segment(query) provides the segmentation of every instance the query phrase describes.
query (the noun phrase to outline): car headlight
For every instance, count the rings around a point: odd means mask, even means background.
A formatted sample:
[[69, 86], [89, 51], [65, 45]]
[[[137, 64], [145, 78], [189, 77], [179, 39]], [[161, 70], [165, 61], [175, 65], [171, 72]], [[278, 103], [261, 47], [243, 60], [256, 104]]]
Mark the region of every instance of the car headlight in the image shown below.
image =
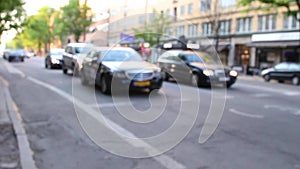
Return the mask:
[[210, 70], [203, 70], [203, 74], [207, 76], [214, 76], [214, 71]]
[[114, 72], [113, 75], [114, 76], [117, 78], [126, 78], [126, 76], [125, 72]]
[[54, 58], [51, 58], [51, 62], [55, 64], [58, 64], [59, 62], [60, 61]]
[[234, 70], [231, 70], [229, 74], [230, 76], [237, 77], [238, 76], [238, 72]]

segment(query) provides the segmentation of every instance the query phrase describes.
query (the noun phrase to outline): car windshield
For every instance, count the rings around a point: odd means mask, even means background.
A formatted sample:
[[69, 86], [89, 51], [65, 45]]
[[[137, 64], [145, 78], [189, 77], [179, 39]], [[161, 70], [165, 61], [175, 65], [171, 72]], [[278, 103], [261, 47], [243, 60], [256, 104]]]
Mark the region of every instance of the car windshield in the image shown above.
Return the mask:
[[22, 50], [13, 50], [11, 51], [10, 52], [10, 53], [15, 55], [16, 54], [20, 55], [21, 54], [25, 52]]
[[53, 50], [55, 51], [51, 51], [50, 54], [53, 55], [62, 55], [64, 51], [62, 50]]
[[137, 52], [128, 50], [110, 50], [108, 51], [104, 51], [103, 54], [103, 61], [110, 61], [114, 62], [127, 61], [143, 61], [143, 60], [139, 54]]
[[75, 52], [78, 53], [83, 54], [87, 54], [90, 50], [90, 48], [88, 47], [75, 47]]
[[206, 53], [200, 52], [194, 52], [192, 53], [183, 53], [179, 54], [179, 56], [183, 61], [188, 62], [198, 62], [212, 64], [216, 64], [216, 63], [210, 55]]

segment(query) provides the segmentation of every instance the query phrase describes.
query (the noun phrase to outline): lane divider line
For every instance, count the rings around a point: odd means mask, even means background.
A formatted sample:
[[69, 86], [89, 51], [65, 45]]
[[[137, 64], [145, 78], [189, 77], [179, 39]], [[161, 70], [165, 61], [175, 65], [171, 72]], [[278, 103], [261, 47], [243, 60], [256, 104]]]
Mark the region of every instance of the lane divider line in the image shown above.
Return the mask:
[[254, 118], [258, 119], [262, 119], [265, 117], [261, 115], [247, 113], [236, 110], [231, 108], [232, 109], [229, 109], [230, 112], [234, 114], [246, 117]]
[[[94, 118], [100, 122], [103, 122], [99, 120], [99, 112], [93, 109], [88, 109], [88, 105], [81, 101], [75, 98], [71, 95], [62, 90], [51, 85], [34, 78], [29, 76], [26, 78], [34, 83], [46, 88], [54, 92], [72, 103], [76, 102], [76, 106], [80, 108], [84, 111], [89, 115]], [[162, 155], [151, 157], [158, 162], [163, 166], [169, 169], [185, 169], [186, 167], [182, 164], [176, 161], [170, 157], [164, 154], [160, 154]], [[126, 135], [132, 136], [138, 138], [137, 136], [136, 136], [132, 133], [114, 122], [104, 116], [100, 117], [106, 120], [105, 121], [109, 123], [113, 128], [119, 130], [117, 131], [121, 131]], [[135, 143], [132, 143], [128, 141], [128, 143], [134, 146], [138, 146], [145, 147], [151, 151], [156, 151], [155, 148], [140, 139], [136, 139]]]

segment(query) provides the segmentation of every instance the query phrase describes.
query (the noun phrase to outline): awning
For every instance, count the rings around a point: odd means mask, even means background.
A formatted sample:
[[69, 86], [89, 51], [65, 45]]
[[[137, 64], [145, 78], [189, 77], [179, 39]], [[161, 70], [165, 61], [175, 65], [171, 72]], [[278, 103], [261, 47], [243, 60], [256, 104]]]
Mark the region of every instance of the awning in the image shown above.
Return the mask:
[[293, 47], [300, 47], [300, 41], [277, 41], [275, 42], [252, 42], [247, 45], [249, 47], [276, 47], [280, 48]]

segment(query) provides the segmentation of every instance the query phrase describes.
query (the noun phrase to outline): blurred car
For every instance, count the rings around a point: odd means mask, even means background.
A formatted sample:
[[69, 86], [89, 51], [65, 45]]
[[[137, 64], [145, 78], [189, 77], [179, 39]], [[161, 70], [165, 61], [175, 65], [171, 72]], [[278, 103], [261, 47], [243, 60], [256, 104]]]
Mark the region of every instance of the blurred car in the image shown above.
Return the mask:
[[19, 61], [24, 62], [25, 57], [25, 53], [23, 49], [16, 49], [12, 50], [4, 52], [4, 58], [8, 60], [10, 62], [15, 61]]
[[290, 82], [294, 85], [299, 85], [300, 81], [300, 63], [285, 62], [281, 62], [283, 63], [280, 63], [271, 68], [265, 69], [261, 72], [261, 76], [265, 79], [264, 80], [268, 82], [273, 79], [276, 80], [277, 80], [281, 83], [283, 83], [286, 81], [292, 81]]
[[65, 74], [67, 74], [69, 69], [73, 71], [73, 73], [75, 76], [79, 74], [79, 72], [82, 67], [82, 62], [87, 53], [91, 50], [92, 47], [95, 47], [91, 44], [87, 43], [72, 43], [68, 44], [63, 55], [63, 63], [62, 67], [64, 75]]
[[50, 51], [45, 58], [45, 68], [49, 68], [51, 69], [55, 67], [60, 68], [62, 67], [62, 56], [64, 52], [64, 49], [51, 49]]
[[82, 70], [80, 74], [82, 84], [85, 85], [92, 83], [94, 83], [100, 87], [102, 93], [107, 94], [111, 93], [112, 78], [116, 83], [118, 88], [122, 89], [125, 85], [129, 85], [129, 89], [149, 89], [150, 92], [156, 89], [160, 89], [162, 85], [162, 81], [160, 68], [155, 65], [145, 61], [142, 58], [134, 49], [126, 47], [117, 47], [112, 49], [106, 48], [96, 48], [89, 52], [87, 56], [84, 60]]
[[175, 80], [179, 82], [192, 84], [196, 86], [210, 87], [212, 83], [213, 84], [226, 84], [226, 87], [231, 87], [235, 82], [239, 73], [235, 70], [233, 70], [229, 67], [226, 67], [222, 65], [215, 62], [209, 54], [203, 52], [188, 50], [172, 49], [165, 52], [159, 56], [158, 60], [158, 64], [161, 68], [164, 80], [168, 81], [172, 76]]

